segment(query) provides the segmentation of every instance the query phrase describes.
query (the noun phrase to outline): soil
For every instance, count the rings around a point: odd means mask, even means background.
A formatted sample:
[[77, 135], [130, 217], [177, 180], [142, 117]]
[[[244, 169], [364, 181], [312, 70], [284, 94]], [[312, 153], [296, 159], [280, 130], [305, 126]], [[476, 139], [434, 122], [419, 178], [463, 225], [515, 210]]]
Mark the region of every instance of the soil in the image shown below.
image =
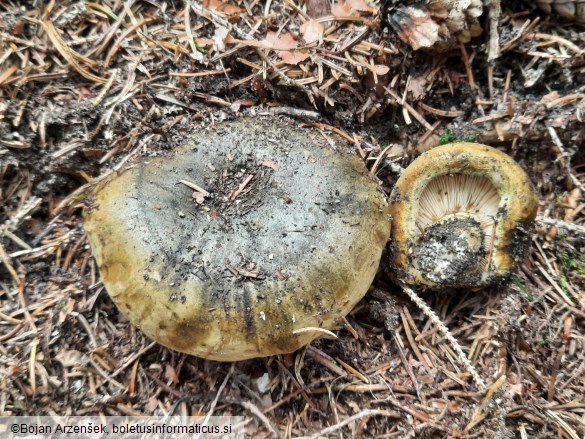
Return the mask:
[[[446, 52], [414, 51], [381, 21], [376, 8], [353, 13], [350, 20], [331, 20], [321, 42], [300, 47], [312, 56], [296, 64], [284, 63], [280, 49], [257, 46], [272, 32], [298, 37], [304, 17], [293, 2], [230, 2], [240, 11], [232, 12], [211, 1], [203, 11], [191, 1], [191, 35], [185, 30], [185, 1], [137, 2], [127, 9], [121, 1], [90, 3], [69, 0], [61, 2], [16, 1], [0, 3], [0, 281], [0, 415], [71, 414], [84, 415], [208, 413], [211, 400], [220, 392], [214, 414], [245, 415], [250, 436], [315, 437], [582, 437], [585, 396], [584, 324], [585, 320], [585, 184], [584, 113], [585, 71], [583, 26], [539, 13], [531, 3], [504, 2], [498, 24], [500, 56], [489, 62], [486, 50], [489, 37], [486, 14], [480, 19], [485, 32], [465, 45]], [[322, 338], [295, 352], [228, 364], [180, 353], [154, 343], [121, 314], [105, 291], [82, 224], [82, 208], [91, 204], [90, 192], [111, 174], [154, 157], [169, 155], [196, 131], [246, 117], [269, 116], [277, 110], [295, 118], [297, 125], [310, 124], [327, 139], [335, 132], [347, 140], [389, 194], [402, 168], [427, 149], [452, 141], [477, 141], [493, 145], [513, 156], [530, 176], [540, 197], [539, 220], [527, 258], [509, 283], [492, 288], [416, 292], [454, 336], [486, 387], [477, 382], [433, 320], [393, 282], [385, 254], [369, 293], [334, 330], [338, 339]], [[223, 26], [244, 43], [229, 43], [216, 36]], [[266, 183], [273, 172], [266, 168]]]

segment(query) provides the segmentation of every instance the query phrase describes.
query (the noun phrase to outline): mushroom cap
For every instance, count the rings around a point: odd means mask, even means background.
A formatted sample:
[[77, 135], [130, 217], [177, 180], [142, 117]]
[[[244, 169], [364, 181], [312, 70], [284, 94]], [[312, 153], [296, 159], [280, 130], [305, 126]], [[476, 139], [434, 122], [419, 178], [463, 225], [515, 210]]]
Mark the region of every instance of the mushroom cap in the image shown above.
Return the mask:
[[390, 198], [390, 213], [392, 217], [390, 248], [392, 256], [391, 264], [398, 279], [409, 284], [433, 287], [477, 287], [493, 284], [506, 279], [525, 257], [538, 204], [538, 200], [531, 182], [522, 168], [503, 152], [488, 146], [474, 143], [457, 143], [437, 147], [423, 154], [411, 163], [397, 181]]
[[[122, 313], [146, 334], [161, 344], [176, 350], [215, 360], [231, 361], [294, 351], [333, 327], [366, 293], [376, 272], [390, 229], [386, 201], [365, 167], [356, 156], [343, 148], [337, 137], [337, 152], [315, 131], [297, 128], [281, 122], [254, 119], [227, 123], [194, 134], [188, 143], [175, 149], [167, 156], [150, 159], [120, 174], [95, 192], [95, 204], [84, 212], [85, 229], [106, 289]], [[190, 188], [180, 180], [202, 187], [207, 193]]]

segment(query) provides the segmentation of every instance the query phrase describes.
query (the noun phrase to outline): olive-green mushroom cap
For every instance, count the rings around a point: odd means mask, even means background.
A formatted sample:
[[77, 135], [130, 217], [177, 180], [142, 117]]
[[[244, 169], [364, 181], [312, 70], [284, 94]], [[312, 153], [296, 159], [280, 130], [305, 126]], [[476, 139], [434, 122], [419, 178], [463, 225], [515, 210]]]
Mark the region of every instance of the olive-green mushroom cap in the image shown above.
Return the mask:
[[390, 243], [392, 256], [391, 265], [397, 278], [409, 284], [436, 288], [449, 287], [478, 287], [493, 284], [506, 279], [526, 256], [538, 204], [538, 200], [531, 182], [522, 168], [503, 152], [485, 145], [470, 143], [458, 143], [437, 147], [421, 155], [401, 175], [391, 195], [390, 208], [392, 219], [392, 233]]
[[376, 272], [390, 230], [385, 199], [361, 162], [335, 136], [336, 152], [317, 131], [297, 128], [284, 122], [255, 119], [228, 123], [195, 133], [191, 140], [165, 157], [152, 158], [127, 170], [105, 184], [95, 193], [95, 203], [84, 212], [85, 228], [106, 289], [120, 310], [149, 337], [170, 348], [211, 359], [229, 361], [294, 351], [335, 326], [366, 293]]

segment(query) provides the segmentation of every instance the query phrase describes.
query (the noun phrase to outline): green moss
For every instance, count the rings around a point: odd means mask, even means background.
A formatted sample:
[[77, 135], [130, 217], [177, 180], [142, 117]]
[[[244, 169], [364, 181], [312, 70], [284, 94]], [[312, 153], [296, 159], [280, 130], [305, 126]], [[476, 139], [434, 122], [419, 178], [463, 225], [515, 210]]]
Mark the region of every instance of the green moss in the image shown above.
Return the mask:
[[534, 297], [526, 288], [523, 280], [514, 275], [513, 280], [517, 287], [523, 292], [525, 296], [528, 301], [533, 301]]
[[585, 253], [581, 253], [577, 251], [570, 253], [564, 253], [561, 257], [562, 264], [565, 272], [576, 271], [580, 274], [585, 274]]
[[439, 140], [439, 145], [442, 145], [455, 142], [457, 140], [457, 136], [450, 130], [449, 129], [445, 129], [441, 134]]
[[477, 137], [480, 133], [478, 131], [470, 133], [463, 135], [459, 135], [449, 129], [445, 129], [441, 134], [439, 140], [439, 145], [442, 145], [450, 143], [459, 142], [476, 142]]

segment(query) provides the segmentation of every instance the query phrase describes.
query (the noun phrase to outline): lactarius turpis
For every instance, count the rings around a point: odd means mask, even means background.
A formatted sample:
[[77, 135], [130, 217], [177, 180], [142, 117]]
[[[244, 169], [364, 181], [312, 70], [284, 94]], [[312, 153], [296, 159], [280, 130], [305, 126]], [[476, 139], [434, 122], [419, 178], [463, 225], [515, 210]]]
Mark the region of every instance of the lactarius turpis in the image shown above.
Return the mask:
[[488, 146], [470, 143], [459, 143], [437, 147], [423, 154], [411, 163], [400, 177], [391, 195], [390, 206], [392, 229], [390, 245], [393, 269], [398, 279], [409, 284], [436, 288], [451, 287], [477, 287], [494, 284], [506, 279], [526, 256], [538, 202], [533, 186], [524, 171], [506, 154]]
[[161, 344], [180, 351], [215, 360], [237, 360], [293, 351], [334, 327], [366, 293], [378, 268], [382, 251], [388, 240], [390, 227], [385, 199], [359, 159], [345, 148], [336, 136], [337, 152], [319, 132], [294, 127], [282, 122], [271, 122], [254, 119], [224, 124], [196, 133], [189, 142], [165, 157], [153, 158], [122, 173], [97, 190], [93, 206], [85, 211], [85, 228], [106, 289], [122, 313], [146, 334]]

